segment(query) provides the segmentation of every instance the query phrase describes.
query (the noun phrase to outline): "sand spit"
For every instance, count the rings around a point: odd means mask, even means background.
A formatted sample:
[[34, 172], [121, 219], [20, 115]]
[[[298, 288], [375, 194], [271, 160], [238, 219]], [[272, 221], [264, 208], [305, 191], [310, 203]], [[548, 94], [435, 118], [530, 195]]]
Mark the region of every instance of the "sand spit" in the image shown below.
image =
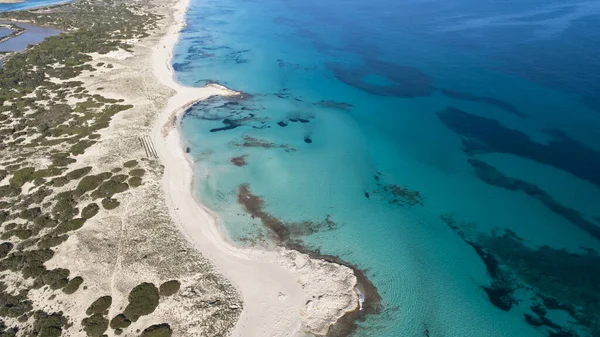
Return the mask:
[[163, 183], [171, 216], [186, 238], [205, 256], [212, 260], [220, 272], [236, 285], [242, 295], [244, 306], [240, 319], [232, 336], [299, 336], [309, 332], [315, 335], [327, 335], [329, 327], [345, 314], [358, 308], [357, 279], [351, 268], [314, 258], [297, 251], [281, 248], [268, 251], [256, 249], [238, 248], [227, 241], [221, 231], [218, 216], [200, 204], [195, 198], [193, 188], [193, 165], [186, 157], [177, 127], [179, 118], [186, 109], [198, 101], [216, 95], [237, 95], [239, 94], [217, 84], [211, 84], [201, 88], [184, 87], [175, 81], [171, 62], [173, 46], [178, 42], [179, 32], [184, 25], [188, 0], [180, 0], [175, 5], [175, 23], [170, 28], [167, 34], [155, 48], [153, 65], [156, 76], [162, 83], [175, 91], [163, 112], [156, 120], [152, 136], [158, 154], [165, 166]]
[[[12, 32], [5, 36], [0, 36], [0, 44], [5, 42], [11, 39], [19, 36], [25, 33], [25, 29], [12, 23], [0, 23], [0, 29], [7, 29], [11, 31]], [[2, 3], [2, 0], [0, 0], [0, 3]]]

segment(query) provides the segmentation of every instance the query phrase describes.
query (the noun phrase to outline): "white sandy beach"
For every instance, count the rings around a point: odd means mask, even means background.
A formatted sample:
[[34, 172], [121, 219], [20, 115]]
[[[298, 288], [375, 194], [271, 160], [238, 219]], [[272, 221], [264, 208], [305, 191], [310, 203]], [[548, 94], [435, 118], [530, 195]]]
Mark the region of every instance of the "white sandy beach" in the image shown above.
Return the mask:
[[[185, 25], [185, 13], [190, 0], [180, 0], [175, 5], [175, 23], [154, 50], [153, 57], [154, 72], [159, 81], [175, 91], [164, 110], [157, 118], [151, 135], [160, 159], [165, 167], [163, 184], [170, 213], [176, 225], [194, 247], [213, 262], [218, 270], [236, 286], [242, 295], [244, 307], [233, 336], [303, 336], [308, 330], [317, 335], [326, 334], [328, 326], [348, 311], [354, 310], [358, 305], [358, 297], [355, 290], [356, 278], [351, 269], [344, 266], [311, 259], [306, 255], [286, 250], [266, 251], [255, 249], [238, 248], [227, 240], [221, 230], [218, 216], [196, 201], [193, 190], [193, 165], [186, 157], [177, 127], [179, 116], [190, 104], [214, 95], [230, 95], [236, 93], [218, 85], [201, 88], [184, 87], [175, 81], [171, 65], [172, 51], [178, 40], [179, 32]], [[324, 299], [309, 304], [311, 300], [319, 297]]]

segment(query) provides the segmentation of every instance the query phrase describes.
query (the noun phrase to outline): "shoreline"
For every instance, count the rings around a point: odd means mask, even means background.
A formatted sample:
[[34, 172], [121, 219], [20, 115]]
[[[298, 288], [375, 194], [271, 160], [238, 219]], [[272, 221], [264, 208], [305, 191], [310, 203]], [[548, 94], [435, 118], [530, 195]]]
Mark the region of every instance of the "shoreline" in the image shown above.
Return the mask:
[[0, 28], [6, 29], [11, 31], [12, 32], [4, 36], [0, 37], [0, 44], [1, 44], [19, 36], [25, 33], [26, 29], [22, 27], [17, 26], [16, 24], [10, 23], [4, 23], [0, 21]]
[[[151, 136], [159, 156], [165, 167], [162, 183], [169, 212], [177, 228], [194, 247], [215, 264], [216, 269], [235, 285], [243, 300], [243, 310], [231, 336], [305, 336], [309, 332], [316, 335], [329, 335], [327, 331], [348, 313], [356, 313], [359, 309], [359, 296], [357, 288], [357, 279], [351, 268], [323, 259], [317, 259], [304, 252], [282, 248], [267, 250], [238, 247], [227, 239], [220, 223], [219, 216], [201, 203], [194, 193], [194, 165], [185, 152], [178, 126], [182, 114], [194, 103], [215, 95], [230, 96], [240, 94], [217, 84], [210, 84], [202, 88], [186, 87], [176, 82], [171, 64], [174, 48], [179, 40], [179, 33], [185, 25], [185, 16], [190, 0], [177, 0], [174, 6], [174, 21], [153, 51], [153, 70], [157, 79], [175, 92], [154, 123]], [[323, 303], [315, 309], [308, 306], [312, 299], [327, 297], [327, 303]], [[336, 268], [332, 274], [347, 277], [342, 282], [322, 273]]]

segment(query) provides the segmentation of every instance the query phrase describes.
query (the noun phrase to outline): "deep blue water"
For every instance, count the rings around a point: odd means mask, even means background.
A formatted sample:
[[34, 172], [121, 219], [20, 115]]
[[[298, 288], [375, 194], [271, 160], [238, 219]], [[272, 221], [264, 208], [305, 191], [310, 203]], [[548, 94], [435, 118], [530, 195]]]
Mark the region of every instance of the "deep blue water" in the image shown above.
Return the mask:
[[18, 3], [0, 3], [0, 11], [6, 11], [27, 10], [42, 7], [66, 3], [70, 2], [72, 0], [28, 0]]
[[[595, 317], [600, 317], [600, 240], [600, 57], [600, 1], [571, 2], [542, 0], [530, 1], [363, 1], [205, 0], [192, 2], [173, 64], [181, 83], [199, 86], [213, 80], [253, 96], [241, 101], [212, 100], [188, 110], [181, 127], [196, 165], [198, 197], [222, 216], [229, 237], [241, 245], [258, 244], [273, 234], [258, 220], [250, 218], [236, 200], [241, 183], [265, 200], [265, 211], [282, 221], [306, 247], [337, 256], [365, 270], [381, 294], [383, 311], [361, 322], [356, 336], [559, 336], [588, 336], [599, 326]], [[244, 155], [246, 166], [235, 166], [231, 160]]]

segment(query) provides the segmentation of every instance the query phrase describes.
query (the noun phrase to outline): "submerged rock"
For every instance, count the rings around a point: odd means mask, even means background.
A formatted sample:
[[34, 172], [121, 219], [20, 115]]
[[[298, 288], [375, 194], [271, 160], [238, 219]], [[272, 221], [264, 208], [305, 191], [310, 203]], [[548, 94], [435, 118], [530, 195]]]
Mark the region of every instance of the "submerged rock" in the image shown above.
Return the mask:
[[247, 155], [244, 155], [240, 156], [234, 157], [229, 161], [232, 163], [237, 166], [241, 167], [247, 165], [247, 163], [246, 159]]

